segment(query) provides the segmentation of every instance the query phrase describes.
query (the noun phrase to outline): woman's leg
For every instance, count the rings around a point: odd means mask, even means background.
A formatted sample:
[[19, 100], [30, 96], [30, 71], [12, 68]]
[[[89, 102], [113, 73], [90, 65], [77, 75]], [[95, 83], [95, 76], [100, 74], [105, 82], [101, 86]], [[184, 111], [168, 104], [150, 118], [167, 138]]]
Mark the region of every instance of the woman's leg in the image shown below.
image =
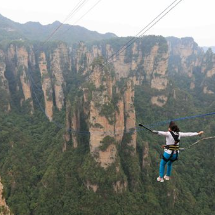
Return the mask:
[[[163, 159], [161, 159], [160, 164], [159, 174], [160, 178], [163, 178], [164, 176], [165, 166], [167, 162]], [[169, 159], [170, 155], [171, 154], [169, 154], [165, 152], [164, 152], [163, 156], [167, 159]]]
[[167, 166], [167, 172], [166, 176], [170, 176], [171, 175], [172, 167], [172, 161], [168, 161]]
[[164, 176], [165, 166], [167, 162], [162, 159], [161, 159], [160, 163], [159, 174], [160, 178], [163, 178]]
[[[170, 176], [171, 174], [172, 168], [172, 164], [173, 162], [171, 160], [167, 162], [167, 174], [165, 175]], [[173, 154], [172, 158], [170, 159], [175, 160], [176, 158], [176, 154]]]

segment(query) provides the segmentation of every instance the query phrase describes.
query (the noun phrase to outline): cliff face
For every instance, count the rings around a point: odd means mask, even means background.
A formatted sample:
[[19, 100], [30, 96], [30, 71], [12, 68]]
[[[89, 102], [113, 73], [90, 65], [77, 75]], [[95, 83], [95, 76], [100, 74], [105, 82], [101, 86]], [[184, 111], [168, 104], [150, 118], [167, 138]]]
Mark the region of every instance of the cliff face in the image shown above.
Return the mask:
[[[126, 156], [131, 156], [131, 159], [135, 159], [136, 155], [137, 140], [136, 125], [136, 113], [134, 104], [135, 96], [135, 86], [146, 83], [152, 90], [156, 91], [157, 96], [151, 98], [151, 104], [158, 106], [162, 106], [166, 104], [167, 98], [165, 91], [168, 86], [167, 72], [168, 62], [168, 51], [167, 44], [161, 37], [156, 42], [148, 40], [149, 44], [145, 48], [145, 41], [133, 44], [133, 46], [118, 55], [113, 55], [117, 49], [110, 44], [93, 45], [87, 48], [82, 42], [79, 46], [77, 50], [72, 50], [72, 56], [73, 68], [75, 68], [77, 73], [83, 77], [83, 81], [78, 90], [82, 92], [81, 103], [77, 104], [74, 98], [67, 101], [66, 130], [72, 130], [65, 135], [66, 142], [72, 141], [75, 148], [80, 144], [75, 137], [79, 135], [79, 130], [83, 130], [82, 122], [80, 122], [80, 112], [83, 114], [81, 119], [85, 119], [89, 133], [89, 139], [90, 153], [93, 159], [101, 167], [107, 171], [111, 168], [115, 173], [117, 180], [113, 182], [113, 189], [117, 192], [121, 192], [128, 187], [127, 177], [123, 177], [122, 162], [119, 149], [123, 146]], [[99, 184], [89, 178], [84, 180], [87, 187], [95, 192], [99, 189]], [[134, 187], [139, 183], [135, 179], [131, 179]], [[101, 55], [110, 59], [109, 63], [105, 62]]]
[[[185, 74], [187, 75], [190, 82], [190, 89], [193, 90], [197, 88], [201, 88], [201, 91], [205, 94], [209, 94], [211, 95], [215, 93], [215, 89], [212, 83], [214, 79], [215, 72], [214, 68], [215, 64], [215, 57], [214, 53], [209, 49], [205, 54], [203, 51], [194, 41], [192, 38], [180, 38], [182, 39], [174, 38], [167, 38], [169, 46], [170, 59], [169, 62], [169, 70], [172, 74], [176, 73]], [[201, 82], [199, 82], [200, 78], [201, 75]]]
[[24, 46], [18, 46], [10, 45], [8, 49], [7, 62], [8, 65], [9, 63], [9, 67], [15, 78], [18, 82], [16, 84], [16, 91], [21, 91], [23, 94], [23, 98], [21, 98], [20, 103], [22, 107], [23, 100], [24, 101], [28, 101], [29, 103], [30, 109], [30, 113], [33, 114], [34, 109], [33, 105], [31, 88], [31, 84], [29, 78], [30, 78], [29, 69], [29, 67], [28, 69], [30, 63], [29, 58], [29, 54], [27, 50]]
[[44, 52], [43, 51], [40, 55], [39, 62], [39, 68], [41, 76], [41, 80], [43, 93], [44, 97], [45, 105], [46, 114], [50, 121], [52, 121], [53, 115], [53, 93], [51, 79], [48, 71], [46, 57]]
[[[101, 43], [87, 48], [84, 43], [80, 43], [77, 49], [70, 49], [63, 43], [56, 44], [47, 50], [40, 48], [33, 52], [31, 46], [18, 45], [14, 44], [9, 45], [6, 51], [6, 59], [2, 66], [2, 72], [5, 63], [8, 73], [17, 79], [15, 86], [9, 86], [16, 92], [23, 92], [23, 97], [19, 96], [21, 105], [25, 101], [29, 101], [31, 112], [33, 114], [34, 106], [32, 96], [35, 92], [35, 88], [42, 88], [45, 110], [47, 116], [52, 122], [54, 113], [54, 107], [61, 111], [66, 103], [66, 132], [64, 138], [65, 142], [63, 150], [66, 150], [66, 142], [72, 141], [75, 149], [79, 145], [78, 132], [82, 129], [80, 116], [82, 112], [85, 116], [85, 121], [88, 127], [90, 150], [96, 161], [100, 163], [102, 167], [106, 168], [115, 162], [118, 156], [117, 147], [124, 141], [132, 148], [134, 155], [136, 150], [136, 117], [134, 104], [135, 90], [135, 85], [141, 85], [145, 82], [154, 90], [156, 90], [157, 96], [150, 97], [153, 105], [161, 106], [165, 105], [167, 101], [167, 97], [164, 92], [168, 85], [167, 73], [168, 59], [167, 44], [163, 37], [153, 38], [147, 37], [135, 43], [129, 48], [125, 50], [121, 53], [114, 55], [117, 49], [112, 43]], [[80, 74], [83, 79], [82, 83], [77, 85], [77, 89], [84, 94], [78, 100], [76, 95], [71, 99], [67, 99], [67, 77], [73, 78], [71, 74]], [[110, 60], [108, 65], [99, 57], [102, 55]], [[35, 83], [34, 77], [40, 78], [39, 82]]]
[[[88, 81], [89, 87], [83, 86], [85, 104], [89, 105], [88, 111], [85, 111], [89, 116], [90, 148], [92, 153], [101, 164], [105, 168], [114, 163], [117, 155], [117, 150], [115, 146], [115, 142], [121, 144], [123, 138], [127, 133], [131, 137], [127, 138], [128, 144], [136, 151], [136, 119], [134, 103], [135, 85], [139, 85], [142, 84], [143, 80], [146, 80], [152, 88], [156, 89], [163, 99], [160, 103], [156, 102], [152, 97], [152, 103], [156, 105], [165, 104], [168, 98], [162, 94], [162, 90], [166, 89], [168, 83], [166, 74], [168, 63], [168, 53], [166, 48], [163, 52], [159, 47], [159, 43], [155, 43], [148, 47], [147, 53], [144, 49], [144, 42], [138, 44], [136, 43], [132, 46], [128, 53], [126, 50], [110, 59], [110, 63], [112, 64], [112, 68], [109, 68], [109, 74], [105, 70], [107, 66], [105, 63], [98, 60], [92, 61], [104, 52], [108, 59], [116, 52], [110, 43], [103, 46], [93, 46], [89, 49], [86, 48], [82, 42], [77, 51], [76, 66], [77, 72], [81, 73], [85, 75], [89, 75]], [[105, 144], [109, 146], [103, 151], [99, 149], [107, 142], [105, 138], [108, 134], [110, 142], [111, 143]], [[124, 82], [120, 88], [117, 83]], [[119, 99], [113, 103], [113, 101], [117, 96]], [[130, 58], [126, 55], [136, 56]], [[136, 73], [138, 69], [139, 74]]]
[[169, 65], [169, 71], [171, 72], [185, 74], [191, 79], [190, 88], [190, 89], [194, 89], [196, 84], [195, 83], [195, 78], [193, 74], [195, 71], [196, 67], [202, 66], [201, 65], [201, 61], [203, 53], [203, 52], [194, 41], [193, 38], [185, 38], [177, 39], [179, 38], [169, 37], [171, 38], [167, 38], [168, 42], [170, 56]]
[[202, 83], [203, 89], [204, 94], [208, 94], [211, 95], [215, 94], [215, 88], [214, 84], [215, 76], [215, 55], [210, 48], [205, 54], [202, 61], [201, 72], [204, 74], [205, 78], [204, 82]]
[[[43, 91], [43, 96], [45, 104], [45, 108], [46, 114], [50, 121], [52, 120], [53, 116], [53, 108], [56, 104], [57, 109], [60, 110], [63, 108], [65, 100], [64, 89], [66, 85], [66, 81], [64, 80], [64, 76], [71, 72], [71, 59], [69, 55], [69, 48], [65, 44], [61, 43], [54, 47], [48, 48], [45, 47], [43, 52], [40, 48], [35, 49], [31, 45], [11, 43], [5, 50], [1, 50], [1, 78], [2, 82], [1, 86], [5, 91], [5, 95], [7, 99], [7, 108], [5, 108], [8, 112], [11, 108], [10, 99], [10, 94], [12, 94], [15, 98], [15, 103], [19, 102], [20, 106], [23, 106], [24, 102], [28, 104], [31, 115], [34, 111], [33, 96], [37, 90]], [[36, 92], [36, 96], [38, 97], [37, 92]], [[5, 73], [7, 77], [5, 79]], [[39, 69], [39, 74], [38, 71], [38, 67]]]
[[[79, 90], [83, 92], [83, 102], [76, 103], [77, 99], [71, 100], [67, 100], [66, 113], [66, 125], [67, 131], [65, 135], [65, 142], [72, 141], [75, 148], [78, 146], [78, 136], [76, 131], [81, 130], [80, 116], [82, 111], [86, 116], [86, 121], [90, 135], [90, 149], [92, 155], [96, 154], [95, 159], [105, 168], [114, 163], [117, 157], [117, 145], [121, 144], [123, 139], [126, 139], [128, 145], [132, 147], [135, 154], [136, 146], [136, 119], [134, 103], [135, 86], [147, 82], [151, 88], [157, 91], [157, 96], [151, 98], [151, 103], [158, 106], [162, 106], [166, 104], [167, 98], [163, 91], [167, 88], [168, 80], [166, 75], [168, 60], [167, 43], [160, 37], [156, 42], [150, 41], [150, 45], [145, 46], [145, 40], [133, 44], [129, 50], [125, 50], [121, 53], [110, 58], [110, 63], [106, 65], [101, 61], [100, 57], [103, 53], [108, 58], [114, 54], [117, 49], [110, 44], [94, 45], [88, 48], [82, 42], [77, 49], [72, 49], [71, 54], [67, 46], [62, 43], [57, 44], [48, 51], [40, 51], [32, 52], [32, 47], [18, 46], [13, 44], [8, 47], [7, 51], [5, 64], [11, 74], [17, 79], [15, 91], [23, 93], [23, 98], [19, 97], [22, 105], [23, 101], [29, 101], [32, 114], [34, 109], [32, 96], [36, 88], [34, 79], [32, 80], [35, 75], [41, 78], [40, 82], [44, 100], [46, 114], [50, 121], [52, 121], [54, 112], [54, 105], [60, 112], [64, 106], [66, 98], [65, 90], [68, 82], [65, 78], [71, 76], [71, 73], [76, 73], [84, 77], [84, 83], [79, 86]], [[36, 72], [36, 68], [39, 68], [39, 76]], [[79, 107], [81, 103], [84, 107]], [[107, 144], [106, 148], [102, 146]], [[101, 151], [100, 148], [105, 148]]]
[[66, 83], [63, 76], [63, 72], [66, 71], [70, 70], [70, 60], [69, 56], [68, 49], [65, 44], [60, 44], [54, 51], [50, 58], [51, 64], [50, 69], [53, 76], [54, 82], [55, 99], [58, 110], [60, 110], [62, 109], [64, 105], [64, 101], [65, 97], [63, 88], [66, 86]]
[[[35, 90], [40, 89], [43, 91], [43, 96], [46, 114], [50, 121], [53, 119], [53, 109], [55, 105], [58, 110], [60, 110], [64, 107], [66, 98], [65, 91], [67, 87], [67, 81], [64, 77], [69, 77], [75, 71], [83, 76], [88, 76], [91, 70], [94, 59], [104, 54], [104, 56], [108, 58], [114, 54], [116, 50], [111, 44], [95, 45], [88, 48], [81, 42], [78, 49], [70, 49], [63, 43], [58, 44], [48, 50], [41, 51], [41, 48], [34, 51], [33, 46], [27, 45], [29, 46], [13, 43], [8, 46], [6, 50], [2, 51], [1, 76], [5, 81], [4, 89], [7, 91], [7, 110], [10, 110], [11, 106], [9, 100], [11, 91], [22, 107], [24, 101], [28, 103], [31, 115], [34, 111], [33, 97]], [[110, 58], [110, 62], [112, 65], [115, 72], [115, 82], [128, 78], [132, 80], [133, 88], [137, 85], [141, 85], [143, 81], [147, 81], [150, 85], [150, 87], [159, 91], [165, 90], [168, 84], [166, 74], [168, 59], [168, 55], [166, 51], [161, 51], [159, 42], [153, 44], [144, 51], [144, 40], [138, 43], [134, 43], [132, 47], [128, 51], [124, 50], [123, 52]], [[14, 81], [9, 81], [9, 87], [7, 87], [7, 81], [2, 74], [6, 72], [8, 77], [13, 77]], [[156, 100], [156, 98], [152, 98], [151, 102], [156, 105], [161, 105]], [[159, 96], [164, 96], [161, 91]], [[36, 84], [35, 78], [39, 79]], [[39, 68], [39, 75], [37, 69], [37, 68]], [[166, 102], [166, 98], [162, 100]], [[98, 80], [95, 77], [95, 82]], [[112, 90], [111, 87], [107, 90]]]
[[[168, 102], [168, 96], [164, 93], [168, 86], [167, 69], [171, 72], [187, 74], [191, 81], [190, 85], [190, 89], [195, 89], [197, 82], [196, 69], [200, 68], [201, 73], [205, 76], [205, 82], [200, 84], [203, 86], [202, 91], [207, 94], [213, 94], [214, 90], [209, 80], [214, 77], [214, 54], [209, 52], [204, 54], [192, 38], [184, 38], [180, 39], [174, 38], [167, 38], [168, 43], [161, 37], [146, 37], [134, 44], [117, 55], [112, 55], [117, 51], [118, 47], [111, 43], [99, 43], [95, 45], [87, 47], [82, 42], [77, 49], [68, 48], [65, 44], [59, 43], [47, 51], [33, 51], [33, 47], [24, 45], [10, 44], [7, 49], [1, 52], [1, 79], [2, 81], [1, 88], [5, 90], [5, 104], [4, 108], [7, 112], [12, 108], [10, 102], [11, 94], [17, 93], [16, 98], [22, 106], [24, 101], [28, 103], [30, 108], [30, 112], [33, 113], [34, 107], [32, 96], [34, 95], [34, 88], [42, 88], [46, 114], [50, 121], [53, 119], [53, 110], [55, 105], [59, 111], [64, 107], [66, 99], [67, 82], [66, 78], [75, 72], [83, 76], [88, 76], [92, 70], [92, 64], [95, 58], [102, 56], [106, 57], [112, 65], [115, 73], [115, 82], [125, 79], [130, 79], [134, 89], [135, 86], [147, 83], [151, 89], [155, 90], [157, 93], [151, 97], [151, 104], [162, 107]], [[36, 87], [34, 81], [35, 76], [38, 76], [37, 68], [39, 68], [40, 80], [36, 83]], [[17, 81], [7, 83], [8, 76], [12, 76]], [[95, 84], [99, 84], [95, 76]], [[85, 113], [90, 111], [85, 108]], [[115, 117], [119, 117], [117, 112]], [[84, 94], [87, 95], [86, 89]], [[122, 104], [117, 105], [122, 106]]]
[[[89, 100], [90, 105], [89, 112], [89, 121], [90, 143], [90, 151], [91, 153], [101, 165], [101, 166], [105, 168], [109, 166], [110, 164], [114, 163], [117, 155], [116, 143], [115, 134], [116, 112], [114, 106], [112, 102], [113, 93], [112, 91], [113, 85], [115, 81], [108, 72], [105, 72], [103, 66], [95, 65], [91, 74], [90, 75], [89, 80], [92, 85], [94, 85], [94, 90], [90, 93], [92, 93], [92, 98], [90, 102]], [[124, 129], [120, 127], [122, 134]]]
[[80, 106], [79, 100], [73, 101], [73, 105], [68, 99], [66, 106], [66, 132], [64, 136], [65, 142], [63, 150], [64, 152], [66, 149], [67, 143], [70, 141], [72, 141], [73, 147], [76, 148], [78, 147], [78, 140], [79, 136], [81, 119], [80, 118]]
[[[32, 97], [34, 88], [29, 72], [38, 75], [35, 68], [39, 68], [40, 86], [43, 93], [46, 114], [50, 121], [53, 120], [54, 106], [61, 112], [66, 102], [66, 132], [64, 137], [65, 141], [64, 150], [66, 150], [66, 142], [72, 141], [75, 149], [79, 145], [78, 132], [82, 129], [81, 114], [85, 115], [85, 122], [88, 126], [90, 150], [95, 159], [102, 167], [106, 168], [115, 162], [118, 156], [117, 147], [124, 141], [132, 148], [134, 154], [136, 149], [136, 117], [134, 104], [135, 94], [135, 86], [138, 85], [146, 84], [157, 93], [150, 98], [151, 104], [162, 107], [167, 103], [168, 98], [165, 92], [169, 84], [167, 74], [169, 54], [180, 57], [182, 66], [172, 65], [179, 72], [179, 68], [192, 70], [192, 66], [200, 64], [197, 56], [194, 64], [188, 65], [187, 63], [191, 56], [196, 55], [200, 52], [194, 43], [188, 41], [180, 40], [173, 44], [169, 41], [169, 53], [168, 50], [168, 45], [165, 39], [161, 37], [145, 37], [120, 53], [114, 56], [117, 47], [110, 43], [102, 43], [87, 47], [81, 42], [77, 49], [69, 49], [64, 43], [59, 43], [48, 50], [32, 52], [32, 47], [18, 46], [13, 44], [9, 46], [6, 52], [6, 60], [2, 64], [2, 72], [4, 69], [4, 63], [13, 76], [19, 78], [20, 83], [16, 82], [15, 91], [23, 91], [23, 98], [25, 101], [29, 100], [32, 114], [34, 109]], [[81, 98], [75, 97], [68, 99], [66, 94], [68, 81], [67, 77], [73, 78], [74, 74], [78, 74], [84, 80], [77, 87], [77, 91], [82, 92]], [[105, 63], [101, 57], [101, 54], [109, 60], [109, 64]], [[205, 70], [208, 76], [213, 75], [213, 70]]]
[[200, 48], [198, 46], [193, 39], [194, 38], [180, 38], [182, 39], [174, 38], [167, 38], [168, 42], [170, 55], [171, 59], [170, 63], [172, 68], [171, 69], [181, 73], [186, 73], [191, 77], [193, 73], [194, 68], [201, 65], [201, 59], [203, 54], [203, 50]]
[[126, 82], [126, 88], [123, 97], [124, 105], [124, 109], [125, 129], [125, 133], [126, 133], [130, 134], [130, 138], [127, 143], [135, 150], [134, 153], [136, 150], [136, 119], [134, 103], [134, 83], [131, 81], [133, 80], [128, 80], [127, 84]]
[[3, 184], [1, 182], [1, 177], [0, 180], [0, 215], [12, 215], [12, 213], [11, 213], [9, 208], [7, 204], [6, 203], [5, 198], [3, 196]]
[[8, 82], [5, 76], [6, 65], [5, 62], [5, 55], [3, 51], [1, 49], [0, 51], [0, 92], [1, 104], [1, 108], [5, 111], [9, 112], [11, 108], [10, 105], [10, 95]]
[[[134, 87], [133, 82], [129, 79], [124, 82], [123, 87], [119, 84], [113, 71], [106, 65], [105, 66], [102, 58], [98, 58], [93, 62], [91, 71], [87, 80], [87, 84], [84, 85], [84, 106], [88, 106], [88, 111], [85, 112], [90, 135], [89, 138], [90, 153], [93, 158], [99, 165], [101, 167], [108, 171], [111, 167], [116, 179], [118, 180], [112, 182], [113, 188], [116, 192], [121, 192], [128, 187], [126, 178], [122, 177], [121, 160], [118, 150], [122, 144], [127, 144], [132, 149], [130, 154], [134, 155], [136, 150], [135, 112], [133, 104], [134, 98]], [[93, 181], [87, 180], [86, 182], [88, 189], [92, 188], [95, 193], [100, 186]], [[125, 137], [127, 138], [125, 143]]]

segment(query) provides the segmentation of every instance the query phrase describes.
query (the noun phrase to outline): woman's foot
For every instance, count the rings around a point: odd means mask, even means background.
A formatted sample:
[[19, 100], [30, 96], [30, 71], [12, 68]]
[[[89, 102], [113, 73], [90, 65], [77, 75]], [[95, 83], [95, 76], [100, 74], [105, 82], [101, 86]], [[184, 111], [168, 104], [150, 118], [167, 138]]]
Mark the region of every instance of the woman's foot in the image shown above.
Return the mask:
[[158, 182], [164, 182], [164, 179], [159, 176], [157, 179]]
[[170, 181], [170, 177], [166, 175], [165, 174], [164, 179], [168, 181], [169, 179]]

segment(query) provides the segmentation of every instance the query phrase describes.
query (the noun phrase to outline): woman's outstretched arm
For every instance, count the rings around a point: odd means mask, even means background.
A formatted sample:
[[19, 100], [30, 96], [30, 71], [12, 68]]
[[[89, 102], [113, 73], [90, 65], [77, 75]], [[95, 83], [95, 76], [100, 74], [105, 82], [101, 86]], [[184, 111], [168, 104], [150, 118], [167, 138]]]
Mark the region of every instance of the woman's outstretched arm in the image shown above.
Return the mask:
[[203, 131], [199, 131], [201, 132], [179, 132], [180, 136], [183, 137], [189, 137], [194, 136], [201, 135], [205, 132]]

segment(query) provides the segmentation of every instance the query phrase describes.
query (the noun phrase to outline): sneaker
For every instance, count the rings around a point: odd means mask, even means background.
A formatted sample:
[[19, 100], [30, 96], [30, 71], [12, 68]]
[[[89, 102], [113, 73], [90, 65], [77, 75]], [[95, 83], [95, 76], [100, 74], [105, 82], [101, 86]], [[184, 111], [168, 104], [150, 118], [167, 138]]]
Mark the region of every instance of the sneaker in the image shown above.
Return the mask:
[[164, 179], [159, 176], [157, 179], [158, 182], [164, 182]]
[[170, 181], [170, 177], [166, 175], [165, 174], [164, 179], [168, 181], [169, 179]]

